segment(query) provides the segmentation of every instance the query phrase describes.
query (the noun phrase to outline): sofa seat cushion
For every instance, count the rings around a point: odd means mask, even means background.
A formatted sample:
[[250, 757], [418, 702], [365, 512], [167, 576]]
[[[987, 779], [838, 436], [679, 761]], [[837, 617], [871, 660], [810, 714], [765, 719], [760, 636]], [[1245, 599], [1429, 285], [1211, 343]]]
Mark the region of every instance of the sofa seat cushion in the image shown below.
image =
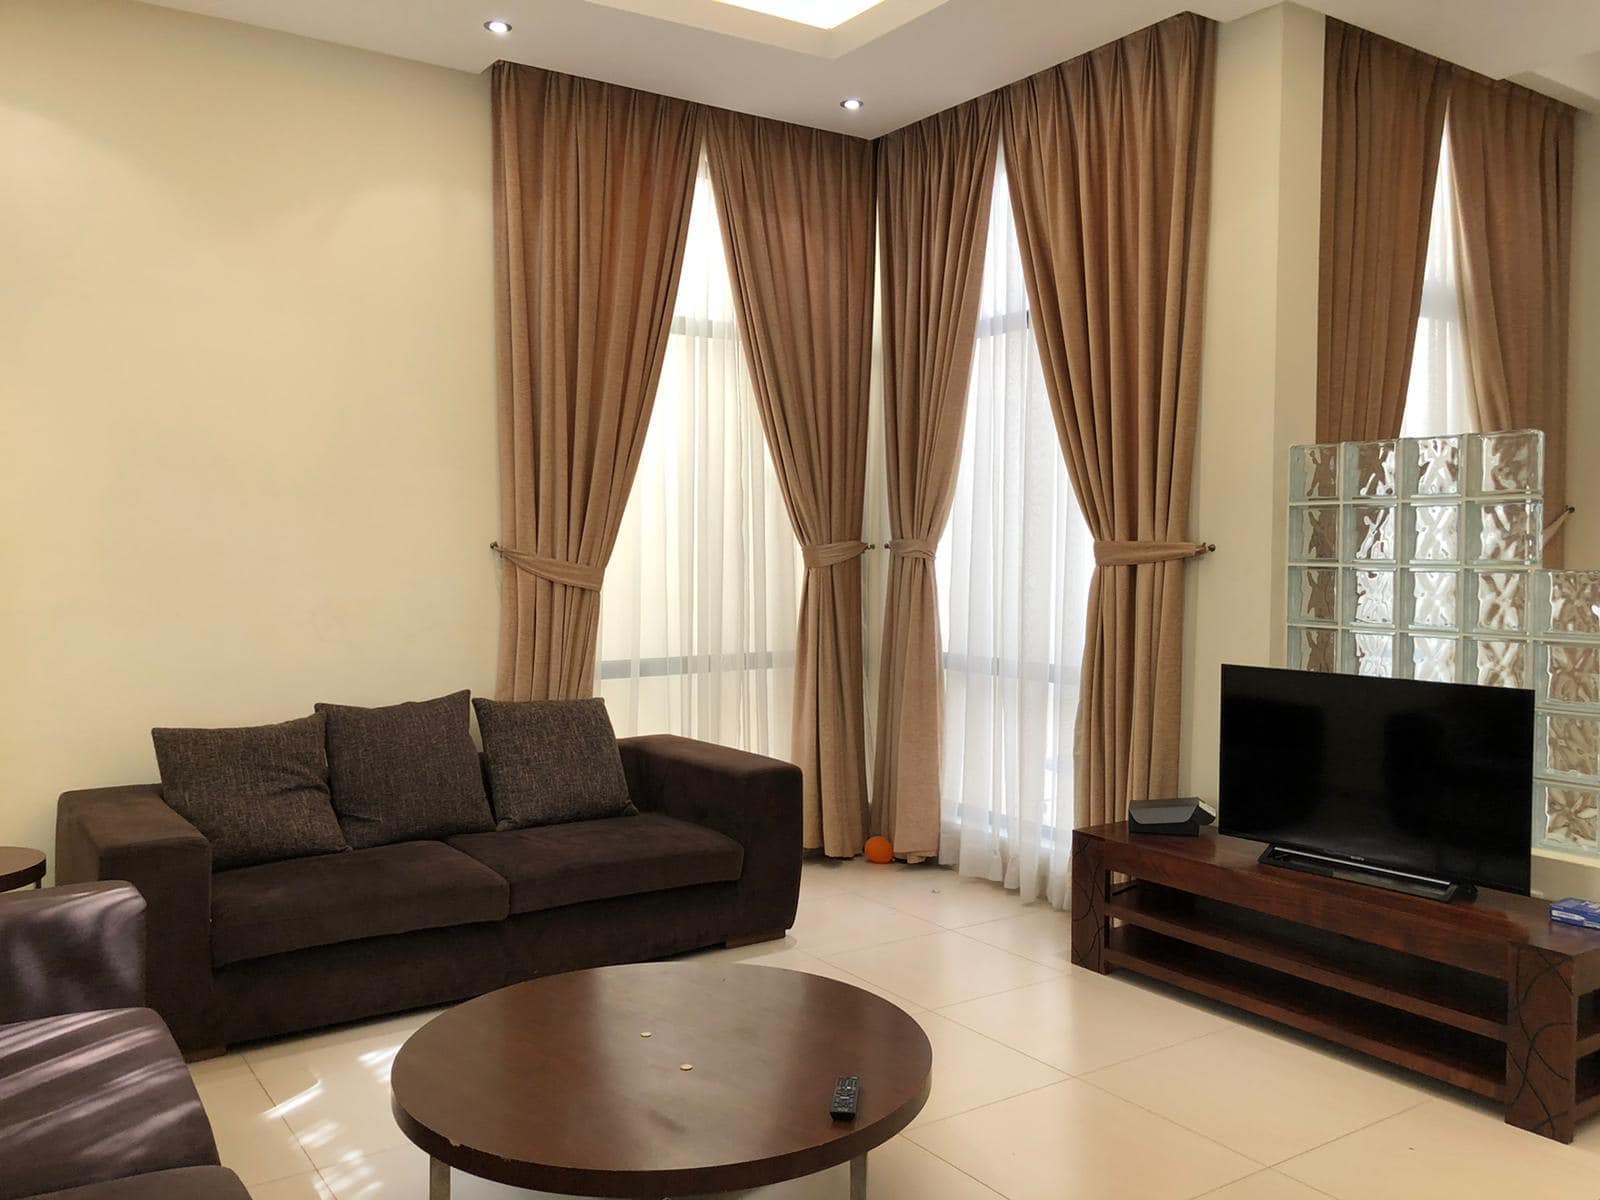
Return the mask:
[[511, 913], [526, 913], [592, 901], [700, 884], [738, 880], [743, 868], [743, 850], [739, 843], [711, 829], [658, 814], [644, 814], [451, 837], [449, 844], [490, 868], [509, 883]]
[[219, 1161], [209, 1122], [179, 1050], [158, 1014], [146, 1008], [129, 1008], [55, 1016], [0, 1026], [0, 1196], [9, 1200], [169, 1168], [216, 1165]]
[[424, 929], [500, 920], [508, 915], [509, 888], [505, 879], [479, 862], [441, 842], [418, 841], [218, 872], [212, 879], [212, 962], [217, 966], [302, 949]]
[[233, 1171], [219, 1166], [206, 1166], [152, 1172], [48, 1193], [30, 1200], [250, 1200], [250, 1194]]

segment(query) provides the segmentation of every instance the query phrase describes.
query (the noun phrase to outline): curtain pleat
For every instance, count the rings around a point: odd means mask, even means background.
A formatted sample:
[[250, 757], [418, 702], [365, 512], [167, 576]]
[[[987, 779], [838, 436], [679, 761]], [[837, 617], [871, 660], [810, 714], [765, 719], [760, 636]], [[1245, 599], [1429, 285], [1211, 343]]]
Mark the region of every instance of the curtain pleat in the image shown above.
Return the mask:
[[[1565, 506], [1565, 486], [1571, 234], [1575, 112], [1571, 107], [1522, 88], [1457, 70], [1452, 92], [1448, 128], [1455, 171], [1456, 245], [1468, 369], [1477, 427], [1481, 431], [1534, 428], [1545, 432], [1545, 504], [1547, 517], [1556, 517]], [[1545, 549], [1545, 565], [1560, 565], [1560, 534]]]
[[873, 830], [890, 838], [897, 855], [913, 861], [936, 856], [939, 850], [943, 675], [939, 609], [933, 558], [953, 501], [976, 329], [985, 241], [994, 178], [999, 122], [999, 97], [993, 93], [890, 134], [877, 144], [881, 255], [886, 471], [891, 535], [889, 575], [882, 630], [882, 656], [873, 796]]
[[502, 61], [492, 70], [503, 555], [498, 695], [510, 699], [581, 697], [591, 693], [594, 680], [600, 593], [595, 584], [608, 561], [638, 460], [664, 356], [686, 240], [703, 120], [702, 109], [682, 101]]
[[867, 816], [863, 694], [862, 570], [861, 561], [872, 340], [874, 179], [872, 144], [857, 139], [717, 109], [707, 117], [707, 150], [744, 342], [766, 437], [791, 520], [803, 549], [806, 568], [798, 633], [792, 754], [804, 775], [804, 845], [837, 857], [855, 855], [863, 846]]
[[1176, 791], [1180, 719], [1183, 577], [1198, 398], [1216, 28], [1210, 20], [1185, 13], [1004, 89], [1003, 145], [1034, 324], [1063, 453], [1086, 521], [1097, 542], [1170, 544], [1158, 562], [1120, 548], [1118, 565], [1098, 565], [1091, 583], [1075, 749], [1077, 824], [1095, 824], [1124, 817], [1130, 799]]
[[1398, 437], [1408, 389], [1424, 279], [1429, 227], [1452, 71], [1443, 61], [1331, 18], [1326, 21], [1323, 119], [1316, 436], [1321, 443]]

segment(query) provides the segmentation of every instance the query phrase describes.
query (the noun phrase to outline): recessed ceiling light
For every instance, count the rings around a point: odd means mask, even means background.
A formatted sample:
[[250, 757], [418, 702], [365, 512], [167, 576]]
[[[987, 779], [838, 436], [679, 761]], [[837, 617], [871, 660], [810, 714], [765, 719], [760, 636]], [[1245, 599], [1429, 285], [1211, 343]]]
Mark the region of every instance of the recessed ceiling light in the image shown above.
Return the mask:
[[822, 29], [832, 29], [881, 4], [885, 0], [719, 0], [723, 3]]
[[510, 23], [501, 19], [492, 19], [484, 22], [484, 28], [490, 32], [499, 35], [505, 35], [512, 31], [512, 27]]
[[848, 111], [857, 111], [864, 107], [864, 101], [857, 97], [847, 97], [840, 101], [840, 107]]

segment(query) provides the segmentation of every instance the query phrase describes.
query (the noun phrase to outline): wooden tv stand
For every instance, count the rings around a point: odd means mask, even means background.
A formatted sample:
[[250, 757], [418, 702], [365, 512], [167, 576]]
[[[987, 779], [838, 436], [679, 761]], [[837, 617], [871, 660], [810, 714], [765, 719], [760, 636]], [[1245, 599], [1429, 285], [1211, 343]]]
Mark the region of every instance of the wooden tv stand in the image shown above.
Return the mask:
[[[1600, 1110], [1600, 933], [1551, 923], [1547, 902], [1483, 888], [1473, 901], [1441, 902], [1259, 864], [1262, 844], [1203, 831], [1198, 839], [1130, 834], [1124, 822], [1077, 830], [1072, 847], [1072, 961], [1096, 972], [1129, 969], [1503, 1102], [1507, 1123], [1568, 1143], [1578, 1122]], [[1113, 888], [1113, 872], [1130, 880]]]

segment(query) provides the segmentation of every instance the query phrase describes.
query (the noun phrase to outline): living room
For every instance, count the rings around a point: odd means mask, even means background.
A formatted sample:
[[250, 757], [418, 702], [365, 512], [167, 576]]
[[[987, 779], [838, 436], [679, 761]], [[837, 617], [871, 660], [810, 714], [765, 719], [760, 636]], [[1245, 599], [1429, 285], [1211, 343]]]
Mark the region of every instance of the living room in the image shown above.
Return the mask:
[[[1551, 902], [1600, 898], [1600, 485], [1584, 454], [1599, 443], [1600, 11], [1556, 0], [1061, 5], [1043, 0], [483, 0], [0, 0], [0, 390], [11, 452], [0, 478], [0, 798], [0, 1118], [0, 1200], [726, 1194], [772, 1197], [1600, 1197], [1600, 934], [1557, 924]], [[1229, 720], [1284, 671], [1326, 721], [1408, 694], [1482, 753], [1499, 843], [1448, 859], [1450, 831], [1409, 844], [1450, 864], [1447, 901], [1255, 862], [1259, 844], [1327, 848], [1280, 828], [1293, 804], [1246, 801], [1312, 768]], [[1221, 828], [1127, 834], [1134, 803], [1195, 796]], [[1560, 1045], [1527, 1030], [1548, 999]]]

